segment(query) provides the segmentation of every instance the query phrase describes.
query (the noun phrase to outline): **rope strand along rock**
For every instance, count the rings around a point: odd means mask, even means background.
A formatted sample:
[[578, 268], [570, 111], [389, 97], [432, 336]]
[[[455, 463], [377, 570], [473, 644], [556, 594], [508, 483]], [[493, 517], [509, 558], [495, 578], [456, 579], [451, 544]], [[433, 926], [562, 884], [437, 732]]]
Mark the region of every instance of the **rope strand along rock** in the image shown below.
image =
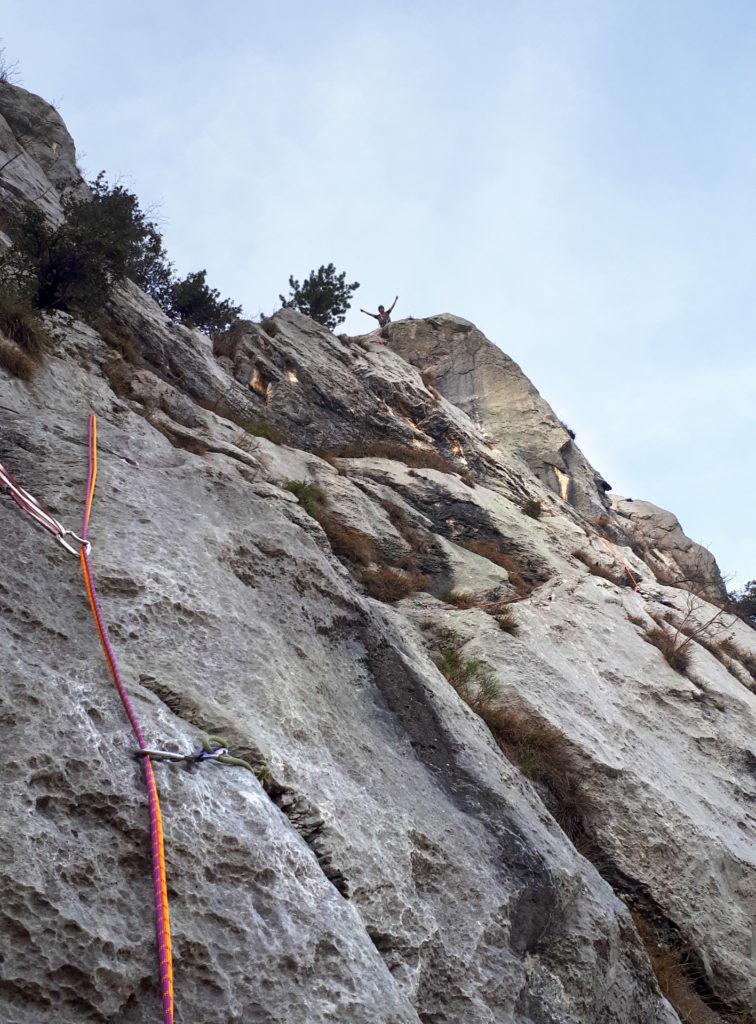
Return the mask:
[[[164, 836], [158, 791], [150, 758], [146, 755], [142, 760], [148, 797], [150, 821], [152, 869], [156, 938], [160, 968], [163, 1024], [174, 1024], [174, 1006], [172, 950], [164, 852]], [[114, 651], [110, 641], [97, 594], [89, 554], [90, 548], [87, 540], [97, 474], [97, 439], [96, 416], [90, 415], [88, 427], [88, 469], [85, 505], [82, 524], [82, 545], [80, 551], [81, 566], [90, 607], [106, 662], [140, 749], [145, 751], [146, 745], [140, 725], [121, 676]]]

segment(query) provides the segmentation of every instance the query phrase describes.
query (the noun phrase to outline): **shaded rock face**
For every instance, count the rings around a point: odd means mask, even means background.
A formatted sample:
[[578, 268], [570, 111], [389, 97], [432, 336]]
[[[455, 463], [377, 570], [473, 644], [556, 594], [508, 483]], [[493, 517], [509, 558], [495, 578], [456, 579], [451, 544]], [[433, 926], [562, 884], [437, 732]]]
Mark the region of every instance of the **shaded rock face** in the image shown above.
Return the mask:
[[[627, 543], [622, 512], [609, 511], [603, 535], [592, 522], [591, 470], [572, 471], [585, 497], [566, 501], [518, 442], [488, 441], [482, 428], [394, 350], [340, 340], [291, 310], [216, 342], [171, 323], [139, 289], [127, 284], [116, 293], [98, 332], [62, 313], [48, 318], [54, 341], [33, 384], [23, 385], [0, 370], [0, 462], [74, 529], [84, 501], [86, 414], [99, 417], [100, 471], [92, 528], [94, 569], [121, 666], [150, 745], [188, 752], [205, 732], [219, 733], [264, 776], [210, 764], [193, 771], [156, 764], [165, 822], [176, 970], [177, 1020], [205, 1024], [354, 1022], [396, 1024], [671, 1024], [679, 1019], [658, 989], [629, 908], [655, 928], [659, 945], [684, 949], [698, 976], [690, 995], [716, 1023], [716, 1006], [744, 1010], [752, 1004], [755, 760], [754, 631], [727, 617], [727, 656], [699, 632], [683, 676], [643, 636], [659, 622], [694, 629], [718, 609], [660, 581]], [[158, 1018], [145, 799], [130, 733], [102, 661], [76, 564], [3, 497], [0, 530], [7, 538], [0, 589], [0, 662], [4, 740], [0, 881], [4, 938], [0, 968], [0, 1020], [15, 1024], [145, 1024]], [[488, 668], [487, 701], [543, 725], [578, 766], [583, 820], [579, 852], [555, 820], [554, 794], [526, 757], [521, 771], [433, 661], [453, 638], [462, 658]], [[376, 563], [414, 581], [415, 592], [392, 605], [367, 593]], [[312, 483], [321, 495], [315, 519], [284, 486], [291, 480]], [[475, 594], [477, 607], [461, 608], [432, 596], [454, 588]], [[515, 598], [516, 636], [500, 629], [495, 612]], [[441, 454], [446, 464], [408, 465], [402, 451]], [[348, 445], [348, 457], [321, 458], [311, 450]], [[522, 513], [527, 498], [541, 502], [540, 520]], [[387, 437], [400, 446], [390, 458], [374, 444]], [[434, 322], [415, 322], [415, 332], [438, 332]], [[593, 574], [575, 551], [613, 578]]]

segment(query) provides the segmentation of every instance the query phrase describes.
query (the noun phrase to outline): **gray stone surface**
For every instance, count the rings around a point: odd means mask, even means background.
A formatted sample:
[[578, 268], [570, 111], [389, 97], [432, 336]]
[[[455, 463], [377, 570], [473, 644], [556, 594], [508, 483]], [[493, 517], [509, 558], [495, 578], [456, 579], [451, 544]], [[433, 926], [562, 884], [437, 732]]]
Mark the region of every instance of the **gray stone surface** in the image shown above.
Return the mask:
[[714, 557], [708, 550], [685, 535], [679, 522], [673, 514], [649, 502], [613, 496], [610, 503], [615, 514], [627, 523], [625, 529], [636, 545], [641, 547], [651, 563], [688, 589], [701, 591], [706, 595], [715, 599], [724, 597], [726, 593], [719, 568]]
[[84, 187], [76, 163], [74, 143], [56, 109], [39, 97], [17, 86], [0, 81], [0, 190], [0, 228], [3, 232], [14, 216], [18, 216], [27, 202], [34, 202], [56, 223], [61, 216], [58, 189]]
[[590, 466], [574, 443], [567, 428], [514, 361], [490, 341], [470, 322], [447, 313], [422, 320], [407, 320], [391, 325], [389, 344], [391, 348], [423, 371], [443, 396], [463, 410], [484, 429], [496, 444], [523, 457], [530, 467], [550, 489], [568, 499], [586, 514], [599, 515], [605, 511], [604, 479]]
[[[221, 731], [244, 757], [269, 768], [266, 788], [243, 769], [156, 767], [164, 808], [176, 965], [177, 1020], [205, 1024], [384, 1022], [394, 1024], [673, 1024], [678, 1018], [660, 994], [626, 905], [640, 902], [688, 941], [701, 967], [704, 989], [734, 1008], [752, 1000], [754, 696], [742, 678], [755, 634], [740, 622], [728, 627], [743, 658], [736, 673], [695, 643], [690, 674], [676, 674], [640, 635], [661, 615], [684, 616], [691, 596], [659, 583], [627, 546], [620, 517], [608, 512], [613, 540], [599, 540], [588, 470], [574, 469], [585, 499], [564, 502], [519, 442], [491, 441], [466, 412], [435, 393], [398, 353], [339, 340], [290, 310], [219, 344], [168, 322], [154, 303], [129, 284], [111, 302], [105, 337], [62, 314], [49, 318], [56, 343], [31, 386], [0, 373], [0, 460], [67, 525], [77, 528], [83, 500], [86, 414], [100, 417], [101, 466], [92, 529], [94, 566], [114, 644], [150, 743], [191, 750], [203, 730]], [[0, 883], [3, 923], [0, 1020], [13, 1024], [145, 1024], [158, 1016], [144, 791], [131, 739], [93, 632], [76, 562], [1, 498], [0, 532], [7, 542], [0, 588], [0, 665], [3, 735]], [[546, 809], [543, 796], [503, 755], [483, 722], [462, 702], [431, 660], [433, 637], [449, 629], [494, 671], [500, 696], [552, 724], [577, 754], [594, 815], [590, 825], [616, 891], [572, 845]], [[532, 593], [516, 605], [519, 634], [503, 634], [482, 610], [458, 611], [421, 592], [391, 607], [368, 598], [319, 525], [283, 486], [291, 479], [317, 483], [330, 516], [372, 538], [386, 559], [402, 557], [408, 543], [385, 504], [399, 507], [428, 555], [428, 589], [511, 590], [507, 572], [462, 546], [478, 539], [514, 556]], [[446, 456], [457, 473], [373, 457], [322, 460], [311, 449], [387, 438]], [[592, 575], [572, 553], [588, 549], [622, 575], [624, 558], [638, 570], [638, 592]], [[542, 500], [540, 521], [521, 512], [527, 496]], [[259, 437], [262, 422], [276, 426], [287, 442]]]

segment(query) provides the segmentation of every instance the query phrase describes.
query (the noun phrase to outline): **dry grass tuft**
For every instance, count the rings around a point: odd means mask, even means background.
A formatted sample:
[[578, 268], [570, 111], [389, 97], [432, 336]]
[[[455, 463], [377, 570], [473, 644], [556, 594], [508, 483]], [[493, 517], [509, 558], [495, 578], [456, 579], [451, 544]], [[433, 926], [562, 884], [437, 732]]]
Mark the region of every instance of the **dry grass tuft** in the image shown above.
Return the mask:
[[573, 842], [584, 834], [585, 824], [590, 815], [590, 807], [580, 783], [581, 768], [570, 745], [559, 731], [547, 722], [524, 710], [494, 706], [484, 709], [483, 717], [504, 753], [532, 782], [545, 788], [547, 792], [546, 804], [557, 822]]
[[390, 565], [380, 565], [381, 555], [376, 541], [368, 535], [338, 520], [328, 508], [322, 495], [316, 487], [317, 494], [313, 494], [313, 485], [303, 485], [307, 489], [302, 491], [301, 482], [290, 482], [289, 489], [297, 485], [299, 502], [304, 504], [300, 492], [309, 506], [308, 510], [321, 525], [335, 554], [349, 565], [354, 575], [370, 596], [387, 603], [393, 603], [425, 587], [428, 582], [428, 577], [419, 572], [412, 554], [402, 559], [402, 568]]
[[9, 288], [3, 287], [0, 291], [0, 330], [7, 340], [13, 343], [33, 361], [39, 362], [44, 354], [46, 333], [38, 314], [27, 300], [16, 294]]
[[317, 517], [328, 538], [333, 552], [353, 565], [368, 566], [377, 561], [379, 556], [375, 542], [371, 537], [351, 527], [339, 522], [321, 511]]
[[632, 583], [626, 572], [618, 573], [594, 559], [589, 552], [581, 550], [573, 551], [573, 556], [581, 562], [587, 567], [590, 574], [607, 580], [620, 587], [631, 587]]
[[240, 424], [241, 428], [247, 433], [252, 436], [262, 438], [278, 445], [285, 445], [289, 444], [289, 440], [284, 433], [272, 425], [256, 420], [249, 420]]
[[590, 816], [591, 807], [581, 785], [581, 767], [570, 745], [558, 730], [529, 711], [502, 706], [499, 701], [500, 689], [494, 673], [480, 660], [462, 656], [459, 638], [449, 633], [446, 644], [436, 655], [436, 664], [460, 696], [485, 722], [501, 750], [540, 790], [546, 804], [556, 821], [572, 841], [584, 841], [587, 834], [585, 826]]
[[492, 614], [500, 630], [512, 635], [516, 635], [519, 631], [520, 627], [518, 623], [513, 609], [507, 605], [502, 605], [497, 611]]
[[436, 658], [437, 667], [467, 704], [482, 717], [484, 707], [488, 706], [498, 697], [499, 687], [493, 672], [478, 659], [466, 658], [461, 654], [458, 642], [454, 641], [441, 649]]
[[468, 609], [480, 606], [481, 602], [472, 594], [468, 592], [449, 590], [439, 595], [439, 599], [444, 602], [455, 606], [460, 609]]
[[260, 328], [270, 337], [275, 337], [280, 333], [280, 329], [274, 317], [263, 317], [260, 322]]
[[418, 530], [410, 517], [403, 508], [388, 500], [384, 500], [381, 504], [388, 515], [393, 526], [409, 546], [414, 554], [421, 555], [430, 553], [433, 547], [433, 541], [429, 534]]
[[43, 357], [47, 335], [39, 315], [25, 296], [19, 293], [9, 284], [3, 283], [0, 287], [0, 366], [13, 376], [28, 382], [33, 378], [35, 372]]
[[144, 367], [146, 362], [140, 350], [138, 335], [130, 328], [115, 321], [103, 314], [93, 322], [93, 326], [107, 345], [121, 356], [127, 363], [137, 367]]
[[414, 468], [430, 468], [444, 473], [458, 475], [472, 487], [475, 483], [469, 471], [464, 466], [460, 467], [437, 452], [430, 449], [417, 448], [397, 441], [365, 441], [328, 449], [318, 449], [312, 452], [322, 458], [329, 456], [333, 458], [383, 458], [397, 461]]
[[690, 662], [690, 653], [686, 641], [681, 641], [673, 634], [663, 627], [655, 627], [642, 634], [644, 640], [658, 649], [671, 667], [682, 674], [688, 669]]
[[461, 546], [493, 562], [506, 570], [510, 583], [515, 589], [519, 596], [527, 596], [535, 588], [532, 580], [527, 578], [517, 558], [514, 554], [504, 551], [497, 543], [477, 540], [466, 540], [462, 539], [456, 542]]
[[634, 923], [645, 948], [661, 991], [671, 1004], [684, 1024], [734, 1024], [738, 1018], [726, 1012], [722, 1013], [716, 1011], [706, 1004], [694, 985], [699, 972], [690, 949], [681, 944], [662, 944], [657, 936], [656, 931], [644, 915], [637, 911], [632, 911]]
[[388, 603], [393, 603], [406, 597], [424, 588], [428, 581], [428, 577], [412, 572], [406, 572], [387, 566], [372, 570], [367, 570], [360, 574], [360, 578], [367, 593], [378, 600]]
[[103, 371], [114, 394], [119, 398], [131, 398], [134, 373], [134, 368], [125, 358], [118, 354], [114, 353], [103, 362]]
[[756, 685], [756, 656], [750, 652], [738, 646], [732, 637], [726, 637], [719, 642], [720, 652], [727, 658], [737, 661], [751, 676]]
[[30, 382], [33, 378], [38, 365], [14, 343], [7, 341], [0, 336], [0, 368], [6, 370], [10, 375], [26, 382]]

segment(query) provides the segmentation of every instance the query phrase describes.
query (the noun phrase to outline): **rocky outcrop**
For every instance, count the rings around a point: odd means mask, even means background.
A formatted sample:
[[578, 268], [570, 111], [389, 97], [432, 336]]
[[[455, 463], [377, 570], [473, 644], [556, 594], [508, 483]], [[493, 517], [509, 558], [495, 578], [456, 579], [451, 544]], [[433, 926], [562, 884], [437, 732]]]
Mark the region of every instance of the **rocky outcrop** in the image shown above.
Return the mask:
[[637, 549], [662, 578], [695, 592], [699, 592], [716, 601], [726, 597], [726, 591], [719, 568], [714, 557], [708, 550], [685, 535], [677, 518], [671, 513], [649, 502], [612, 496], [611, 503], [613, 510], [620, 519], [626, 521], [625, 529]]
[[617, 513], [610, 526], [619, 540], [633, 544], [647, 563], [661, 575], [681, 585], [697, 588], [711, 598], [722, 600], [727, 596], [720, 571], [712, 554], [688, 538], [673, 515], [647, 502], [607, 496], [610, 486], [590, 464], [575, 443], [574, 433], [558, 418], [517, 364], [469, 322], [446, 314], [427, 319], [402, 321], [390, 327], [390, 347], [422, 371], [424, 381], [469, 415], [496, 445], [518, 454], [548, 488], [577, 509], [590, 521], [605, 520], [609, 511]]
[[586, 515], [599, 515], [605, 512], [605, 493], [610, 487], [588, 463], [574, 443], [574, 435], [558, 418], [515, 362], [469, 322], [448, 313], [423, 320], [405, 320], [391, 326], [389, 340], [392, 349], [421, 369], [442, 395], [465, 412], [484, 429], [493, 442], [508, 451], [516, 452], [549, 489], [577, 507]]
[[[628, 543], [624, 514], [606, 506], [592, 470], [577, 450], [559, 465], [575, 484], [565, 496], [549, 475], [560, 446], [552, 414], [515, 367], [501, 383], [500, 408], [512, 408], [512, 435], [471, 419], [464, 395], [443, 390], [455, 377], [452, 354], [434, 383], [397, 351], [404, 330], [453, 351], [475, 328], [448, 316], [392, 326], [392, 348], [336, 337], [290, 309], [215, 342], [168, 321], [153, 302], [131, 285], [119, 289], [96, 330], [60, 313], [49, 318], [52, 345], [34, 382], [25, 385], [0, 370], [0, 460], [65, 523], [76, 527], [83, 502], [86, 416], [99, 415], [101, 460], [92, 531], [94, 568], [123, 670], [150, 742], [167, 749], [191, 750], [203, 732], [221, 733], [257, 770], [156, 765], [166, 824], [178, 1020], [388, 1024], [671, 1024], [679, 1018], [660, 992], [645, 949], [684, 952], [689, 973], [687, 997], [715, 1022], [751, 1005], [754, 871], [754, 632], [730, 616], [722, 651], [705, 625], [719, 609], [676, 586], [664, 585]], [[0, 1019], [19, 1024], [147, 1024], [159, 1012], [151, 920], [147, 820], [139, 768], [92, 629], [76, 562], [1, 499], [0, 530], [9, 537], [0, 589], [4, 741], [1, 882], [4, 940], [0, 979]], [[453, 686], [436, 665], [449, 647], [484, 680], [487, 705], [541, 730], [578, 781], [579, 829], [567, 827], [545, 767], [496, 733], [480, 692]], [[690, 639], [686, 674], [674, 670], [645, 637], [660, 624], [674, 637]], [[378, 573], [385, 569], [409, 586], [394, 604], [376, 600]], [[293, 480], [311, 485], [312, 516], [287, 487]], [[502, 629], [503, 609], [515, 617], [517, 633]], [[527, 500], [540, 506], [540, 519], [524, 513]], [[542, 437], [526, 440], [540, 417]]]
[[76, 164], [75, 145], [60, 116], [53, 106], [30, 92], [6, 82], [0, 82], [0, 231], [4, 232], [14, 218], [19, 216], [27, 203], [34, 203], [56, 224], [61, 217], [60, 190], [68, 188], [84, 188], [81, 176]]

